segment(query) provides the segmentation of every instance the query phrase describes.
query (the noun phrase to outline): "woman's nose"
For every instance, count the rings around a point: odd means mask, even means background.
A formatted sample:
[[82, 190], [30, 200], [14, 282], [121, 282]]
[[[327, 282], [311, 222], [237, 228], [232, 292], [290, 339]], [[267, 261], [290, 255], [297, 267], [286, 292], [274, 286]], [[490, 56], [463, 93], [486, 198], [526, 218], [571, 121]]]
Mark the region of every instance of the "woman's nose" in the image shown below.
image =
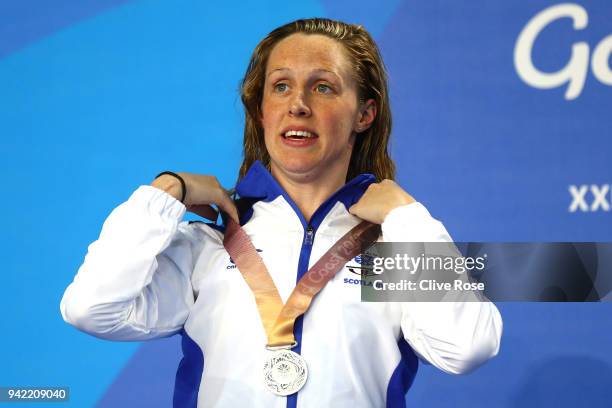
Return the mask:
[[311, 115], [311, 111], [310, 108], [304, 99], [304, 95], [300, 93], [293, 98], [290, 105], [289, 112], [290, 115], [300, 117], [307, 117]]

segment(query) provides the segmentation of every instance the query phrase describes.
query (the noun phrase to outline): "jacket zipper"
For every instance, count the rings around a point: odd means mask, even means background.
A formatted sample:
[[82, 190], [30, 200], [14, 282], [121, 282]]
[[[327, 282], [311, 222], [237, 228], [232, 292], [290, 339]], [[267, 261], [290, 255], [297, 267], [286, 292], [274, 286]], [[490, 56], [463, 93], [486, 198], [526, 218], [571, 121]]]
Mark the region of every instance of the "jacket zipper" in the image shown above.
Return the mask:
[[307, 227], [306, 233], [304, 241], [304, 245], [309, 245], [309, 246], [313, 244], [314, 231], [313, 227], [309, 224]]
[[[308, 224], [305, 231], [304, 236], [303, 243], [301, 248], [298, 269], [298, 275], [296, 280], [296, 284], [303, 275], [308, 270], [308, 266], [312, 249], [315, 231], [312, 225]], [[303, 317], [301, 315], [296, 321], [296, 325], [294, 329], [296, 332], [296, 340], [298, 341], [298, 345], [292, 350], [301, 355], [301, 343], [302, 339], [301, 337], [303, 321]], [[297, 408], [297, 401], [299, 392], [288, 396], [287, 395], [286, 408]]]

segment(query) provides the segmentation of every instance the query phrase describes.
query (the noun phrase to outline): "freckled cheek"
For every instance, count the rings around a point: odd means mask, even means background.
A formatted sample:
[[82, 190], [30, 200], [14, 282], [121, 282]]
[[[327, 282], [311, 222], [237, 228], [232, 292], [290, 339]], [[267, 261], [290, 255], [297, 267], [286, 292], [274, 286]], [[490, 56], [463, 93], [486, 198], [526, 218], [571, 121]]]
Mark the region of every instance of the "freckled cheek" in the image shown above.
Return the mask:
[[262, 105], [262, 112], [261, 125], [263, 128], [266, 135], [269, 133], [271, 134], [276, 132], [279, 125], [280, 118], [279, 111], [269, 104], [265, 105]]
[[338, 139], [342, 137], [347, 137], [351, 134], [352, 128], [352, 119], [347, 117], [343, 115], [332, 114], [325, 117], [324, 121], [327, 123], [329, 131], [334, 137]]

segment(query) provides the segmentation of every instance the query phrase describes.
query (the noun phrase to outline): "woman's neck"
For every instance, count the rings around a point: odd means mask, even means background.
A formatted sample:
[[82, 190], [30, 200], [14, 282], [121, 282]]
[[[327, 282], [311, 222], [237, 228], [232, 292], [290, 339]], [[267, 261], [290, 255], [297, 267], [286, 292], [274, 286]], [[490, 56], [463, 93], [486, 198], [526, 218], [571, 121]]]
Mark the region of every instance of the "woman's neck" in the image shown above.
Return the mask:
[[345, 184], [346, 177], [346, 173], [332, 172], [328, 175], [316, 177], [290, 175], [274, 168], [273, 167], [271, 173], [295, 203], [308, 223], [318, 207], [328, 198]]

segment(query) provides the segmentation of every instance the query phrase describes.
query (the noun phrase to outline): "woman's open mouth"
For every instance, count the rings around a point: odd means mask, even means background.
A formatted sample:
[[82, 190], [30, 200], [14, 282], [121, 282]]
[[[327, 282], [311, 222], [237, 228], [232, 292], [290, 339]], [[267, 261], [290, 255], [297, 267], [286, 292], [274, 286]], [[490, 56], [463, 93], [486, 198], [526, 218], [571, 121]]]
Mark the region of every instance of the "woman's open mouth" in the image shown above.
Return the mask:
[[283, 142], [286, 145], [294, 147], [307, 147], [315, 144], [318, 137], [316, 133], [306, 130], [288, 130], [281, 134]]
[[313, 133], [308, 131], [298, 130], [292, 130], [285, 132], [282, 136], [286, 139], [299, 140], [306, 139], [310, 139], [318, 137], [317, 135]]

